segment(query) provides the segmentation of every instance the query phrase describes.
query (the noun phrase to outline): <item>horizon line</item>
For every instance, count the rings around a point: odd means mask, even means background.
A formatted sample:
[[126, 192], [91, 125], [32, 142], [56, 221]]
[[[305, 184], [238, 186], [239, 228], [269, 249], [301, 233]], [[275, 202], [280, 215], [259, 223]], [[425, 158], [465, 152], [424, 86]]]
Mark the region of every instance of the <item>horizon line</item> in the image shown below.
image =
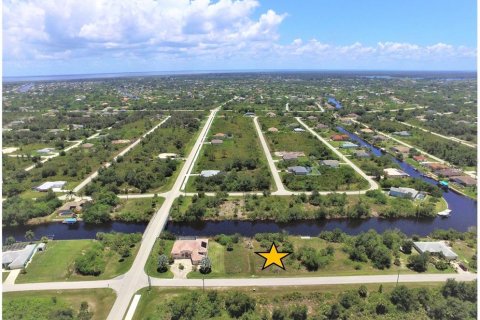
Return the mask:
[[472, 70], [464, 69], [462, 70], [458, 69], [452, 70], [446, 69], [442, 70], [402, 69], [302, 69], [276, 69], [215, 69], [193, 70], [167, 70], [145, 71], [120, 71], [110, 72], [88, 73], [54, 74], [41, 74], [19, 75], [2, 75], [2, 81], [6, 79], [25, 78], [57, 77], [66, 76], [70, 77], [81, 76], [88, 76], [117, 75], [122, 74], [127, 75], [146, 74], [159, 75], [162, 73], [165, 75], [182, 73], [184, 75], [200, 73], [210, 74], [221, 73], [247, 73], [251, 72], [254, 73], [269, 72], [273, 73], [280, 72], [395, 72], [404, 73], [413, 72], [436, 73], [447, 73], [445, 72], [459, 73], [463, 72], [470, 73], [477, 73], [476, 69]]

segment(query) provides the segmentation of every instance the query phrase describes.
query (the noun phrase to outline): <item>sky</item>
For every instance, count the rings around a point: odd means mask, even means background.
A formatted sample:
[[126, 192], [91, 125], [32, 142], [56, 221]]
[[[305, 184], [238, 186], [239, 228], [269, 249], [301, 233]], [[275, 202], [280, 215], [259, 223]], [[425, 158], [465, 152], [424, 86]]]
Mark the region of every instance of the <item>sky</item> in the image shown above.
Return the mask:
[[3, 76], [106, 73], [200, 70], [322, 70], [476, 70], [477, 39], [476, 14], [476, 0], [300, 0], [95, 0], [3, 0], [3, 54], [2, 58]]

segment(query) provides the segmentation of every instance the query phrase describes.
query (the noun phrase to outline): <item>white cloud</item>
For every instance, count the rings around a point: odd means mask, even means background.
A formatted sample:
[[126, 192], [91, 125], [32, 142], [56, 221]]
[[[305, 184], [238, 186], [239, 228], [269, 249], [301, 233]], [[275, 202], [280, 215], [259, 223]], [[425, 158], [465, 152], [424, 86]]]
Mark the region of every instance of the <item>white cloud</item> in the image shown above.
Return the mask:
[[96, 62], [110, 59], [125, 59], [125, 63], [143, 60], [146, 64], [155, 67], [155, 62], [168, 61], [192, 65], [192, 61], [215, 66], [216, 60], [229, 65], [237, 61], [243, 62], [243, 68], [247, 65], [268, 67], [267, 62], [272, 66], [286, 69], [297, 65], [328, 68], [341, 63], [353, 67], [360, 65], [374, 66], [378, 63], [413, 61], [442, 61], [460, 59], [474, 61], [477, 49], [440, 43], [424, 46], [417, 44], [386, 41], [371, 45], [365, 45], [359, 42], [347, 45], [335, 45], [318, 40], [297, 38], [288, 44], [282, 44], [278, 29], [289, 14], [266, 9], [254, 18], [255, 11], [260, 9], [258, 0], [61, 0], [4, 0], [3, 5], [3, 49], [5, 66], [21, 63], [35, 65], [35, 61], [48, 60], [85, 61], [89, 60]]

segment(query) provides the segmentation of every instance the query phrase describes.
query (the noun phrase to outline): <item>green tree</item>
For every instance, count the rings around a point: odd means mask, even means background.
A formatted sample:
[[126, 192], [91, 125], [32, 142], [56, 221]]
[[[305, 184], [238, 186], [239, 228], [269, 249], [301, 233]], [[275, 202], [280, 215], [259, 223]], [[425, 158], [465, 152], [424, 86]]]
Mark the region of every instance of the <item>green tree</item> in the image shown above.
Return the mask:
[[8, 245], [6, 246], [14, 244], [16, 241], [14, 237], [12, 236], [10, 236], [6, 238], [5, 245]]
[[169, 263], [167, 256], [164, 254], [163, 254], [159, 256], [158, 263], [157, 271], [161, 273], [163, 273], [167, 271], [168, 269], [168, 261]]
[[229, 293], [228, 293], [225, 299], [225, 306], [227, 311], [231, 317], [238, 318], [244, 314], [255, 309], [256, 304], [254, 299], [246, 294], [238, 291], [234, 291]]
[[89, 310], [89, 306], [87, 302], [83, 301], [84, 302], [81, 302], [80, 308], [78, 316], [78, 320], [88, 320], [92, 319], [94, 313]]
[[306, 320], [307, 318], [307, 312], [308, 310], [306, 306], [304, 305], [298, 306], [300, 305], [295, 305], [290, 313], [290, 315], [289, 319], [296, 320]]
[[408, 262], [407, 266], [413, 270], [419, 272], [425, 272], [427, 269], [428, 262], [429, 260], [429, 256], [428, 252], [426, 252], [419, 255], [412, 255], [408, 257]]
[[31, 230], [27, 230], [29, 231], [26, 231], [25, 235], [25, 239], [31, 243], [35, 237], [35, 233]]
[[416, 299], [412, 291], [405, 286], [401, 285], [392, 290], [390, 297], [391, 302], [398, 308], [396, 309], [406, 312], [416, 309]]
[[200, 272], [204, 274], [210, 273], [212, 267], [211, 262], [208, 256], [204, 256], [201, 260], [200, 265]]

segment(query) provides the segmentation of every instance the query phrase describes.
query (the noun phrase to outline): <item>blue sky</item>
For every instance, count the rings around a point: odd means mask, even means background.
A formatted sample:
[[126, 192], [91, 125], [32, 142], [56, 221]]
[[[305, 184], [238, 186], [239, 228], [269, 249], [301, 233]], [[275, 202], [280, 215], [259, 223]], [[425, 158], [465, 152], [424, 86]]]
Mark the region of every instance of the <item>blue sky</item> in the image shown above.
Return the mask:
[[3, 76], [90, 73], [184, 70], [291, 69], [458, 70], [476, 70], [476, 0], [387, 0], [306, 0], [298, 1], [276, 0], [221, 0], [217, 1], [201, 0], [22, 0], [3, 0]]

